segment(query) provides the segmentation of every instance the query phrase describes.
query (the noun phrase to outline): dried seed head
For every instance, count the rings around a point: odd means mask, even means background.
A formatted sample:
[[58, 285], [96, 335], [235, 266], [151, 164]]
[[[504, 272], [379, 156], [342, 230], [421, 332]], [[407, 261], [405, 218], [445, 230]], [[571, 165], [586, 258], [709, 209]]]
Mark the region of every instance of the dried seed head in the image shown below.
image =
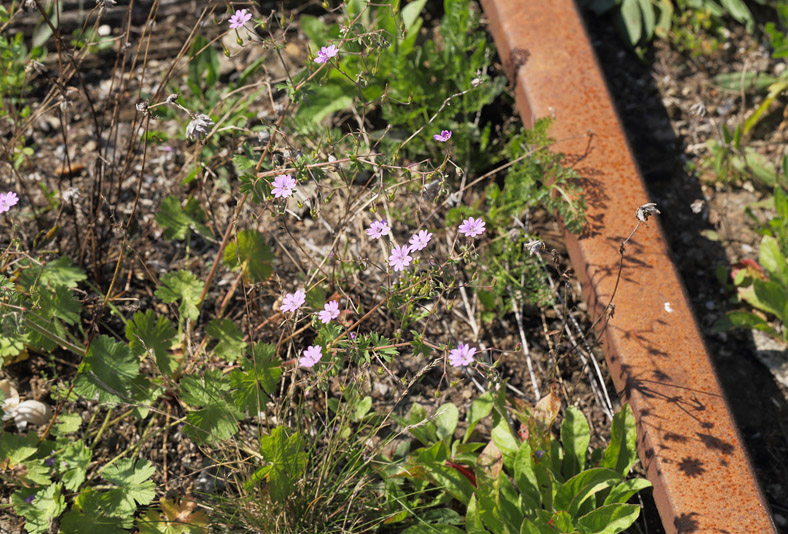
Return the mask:
[[648, 203], [639, 207], [636, 212], [636, 218], [640, 221], [644, 223], [648, 220], [649, 216], [656, 214], [662, 214], [656, 207], [656, 203]]
[[148, 107], [148, 103], [146, 102], [140, 102], [136, 104], [135, 105], [135, 106], [138, 112], [142, 113], [143, 115], [147, 115], [149, 112]]
[[692, 212], [696, 214], [700, 214], [703, 209], [705, 205], [705, 200], [701, 199], [696, 199], [690, 206]]
[[170, 94], [167, 98], [166, 100], [166, 104], [170, 105], [176, 102], [179, 96], [179, 94]]
[[46, 73], [46, 69], [43, 64], [35, 60], [30, 60], [25, 67], [25, 72], [28, 73], [34, 71], [39, 74], [42, 75]]
[[209, 133], [211, 129], [215, 124], [209, 116], [204, 114], [198, 114], [193, 116], [192, 120], [186, 128], [186, 134], [189, 139], [193, 140], [198, 139], [202, 142]]
[[541, 253], [544, 248], [544, 243], [540, 240], [532, 240], [525, 243], [524, 246], [529, 252], [530, 257]]
[[691, 113], [697, 117], [702, 119], [706, 114], [706, 109], [704, 103], [699, 101], [692, 105], [690, 109]]

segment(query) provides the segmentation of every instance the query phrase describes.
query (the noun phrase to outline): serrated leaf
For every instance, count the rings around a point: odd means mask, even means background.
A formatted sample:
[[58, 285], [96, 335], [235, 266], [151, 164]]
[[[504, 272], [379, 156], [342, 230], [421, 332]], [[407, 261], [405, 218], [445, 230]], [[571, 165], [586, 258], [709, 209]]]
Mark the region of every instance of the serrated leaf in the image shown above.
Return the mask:
[[205, 215], [197, 200], [192, 197], [188, 197], [185, 209], [181, 207], [181, 201], [173, 196], [167, 196], [162, 201], [158, 212], [155, 217], [156, 221], [164, 230], [163, 236], [167, 239], [176, 239], [180, 240], [185, 239], [190, 229], [192, 229], [198, 233], [205, 236], [210, 236], [210, 232], [203, 222], [205, 219]]
[[[30, 534], [41, 534], [49, 531], [51, 522], [65, 510], [65, 504], [62, 494], [62, 483], [56, 483], [38, 491], [31, 488], [24, 488], [17, 491], [12, 495], [12, 502], [16, 513], [26, 519], [25, 530]], [[29, 504], [27, 500], [31, 496], [35, 496]]]
[[237, 408], [243, 411], [247, 410], [254, 413], [264, 408], [270, 394], [274, 392], [282, 373], [279, 360], [275, 356], [276, 349], [273, 345], [259, 343], [252, 346], [251, 360], [246, 358], [242, 359], [242, 370], [236, 369], [230, 374], [230, 382], [233, 389], [232, 398]]
[[[86, 275], [82, 269], [74, 264], [73, 260], [67, 256], [62, 256], [54, 260], [48, 262], [42, 267], [38, 283], [52, 287], [60, 285], [70, 288], [75, 288], [79, 282], [86, 279]], [[19, 278], [25, 286], [32, 287], [34, 280], [27, 281], [27, 276], [23, 275]], [[29, 275], [35, 276], [35, 269], [29, 269]]]
[[161, 278], [162, 285], [156, 289], [155, 294], [165, 303], [173, 303], [180, 300], [179, 312], [182, 319], [195, 320], [199, 317], [199, 311], [198, 307], [201, 293], [205, 284], [198, 279], [192, 272], [183, 270], [178, 271], [164, 274]]
[[79, 374], [75, 380], [74, 391], [78, 394], [90, 399], [95, 398], [97, 394], [99, 402], [109, 402], [113, 403], [126, 402], [129, 398], [128, 393], [129, 385], [139, 372], [139, 362], [125, 343], [119, 343], [104, 334], [94, 339], [80, 367]]
[[7, 460], [9, 461], [9, 467], [14, 467], [35, 454], [38, 448], [38, 438], [35, 433], [29, 433], [26, 435], [20, 435], [4, 432], [0, 434], [0, 462]]
[[184, 377], [181, 381], [181, 391], [183, 401], [193, 408], [198, 408], [188, 413], [186, 419], [187, 425], [183, 428], [185, 433], [203, 442], [212, 443], [228, 439], [234, 435], [238, 430], [237, 418], [241, 416], [237, 409], [225, 400], [225, 394], [230, 388], [229, 379], [218, 369], [206, 371], [203, 376], [189, 375]]
[[295, 486], [295, 481], [302, 475], [307, 463], [308, 457], [307, 453], [303, 451], [303, 444], [300, 436], [297, 432], [289, 435], [286, 428], [280, 426], [273, 429], [270, 434], [261, 438], [260, 451], [265, 461], [271, 464], [267, 474], [270, 496], [274, 502], [280, 502], [287, 498]]
[[155, 483], [149, 479], [155, 473], [155, 469], [148, 460], [138, 459], [122, 458], [103, 470], [102, 477], [107, 481], [119, 487], [111, 489], [101, 495], [101, 502], [106, 504], [112, 516], [129, 516], [135, 513], [138, 505], [147, 505], [155, 498]]
[[82, 307], [80, 302], [75, 297], [71, 289], [63, 285], [58, 285], [51, 288], [45, 287], [41, 287], [38, 293], [39, 299], [38, 303], [40, 307], [38, 313], [43, 317], [47, 319], [56, 318], [60, 319], [69, 325], [73, 325], [79, 322]]
[[88, 467], [92, 458], [92, 450], [86, 446], [82, 440], [78, 441], [68, 444], [61, 453], [55, 456], [55, 465], [62, 478], [62, 480], [66, 489], [73, 492], [77, 491], [85, 480]]
[[132, 320], [127, 322], [125, 334], [132, 352], [139, 357], [146, 353], [151, 352], [155, 358], [157, 365], [163, 374], [171, 377], [179, 367], [179, 362], [169, 351], [176, 339], [176, 331], [168, 319], [161, 316], [157, 318], [153, 309], [145, 312], [140, 311], [136, 312]]
[[246, 344], [243, 340], [244, 336], [240, 328], [231, 320], [226, 319], [214, 319], [210, 321], [206, 327], [206, 333], [219, 341], [217, 345], [213, 349], [216, 354], [229, 362], [233, 362], [241, 356], [246, 348]]
[[268, 279], [273, 273], [272, 262], [274, 256], [261, 233], [255, 230], [245, 230], [238, 233], [236, 241], [228, 245], [224, 254], [224, 263], [233, 270], [243, 267], [245, 276], [255, 282], [262, 282]]
[[82, 422], [81, 416], [77, 414], [62, 414], [57, 418], [57, 423], [53, 425], [52, 431], [54, 435], [60, 436], [71, 433], [76, 432], [79, 428]]
[[44, 459], [30, 459], [22, 463], [26, 469], [26, 473], [22, 474], [20, 477], [30, 485], [47, 486], [51, 484], [51, 480], [50, 476], [51, 468], [44, 464]]
[[131, 525], [128, 518], [114, 517], [108, 517], [104, 515], [93, 513], [87, 513], [75, 510], [70, 510], [63, 515], [60, 524], [61, 534], [128, 534], [128, 530]]

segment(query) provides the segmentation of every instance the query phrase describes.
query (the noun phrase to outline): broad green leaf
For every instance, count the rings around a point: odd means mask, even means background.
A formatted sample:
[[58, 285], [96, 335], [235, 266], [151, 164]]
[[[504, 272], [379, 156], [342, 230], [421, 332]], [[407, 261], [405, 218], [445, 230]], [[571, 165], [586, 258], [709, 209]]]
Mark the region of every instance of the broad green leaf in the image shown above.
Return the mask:
[[493, 441], [503, 454], [504, 464], [511, 467], [518, 452], [519, 444], [517, 439], [512, 432], [507, 417], [503, 415], [496, 409], [493, 413], [493, 427], [491, 431], [491, 436]]
[[77, 324], [80, 320], [80, 316], [82, 308], [80, 301], [76, 299], [71, 289], [63, 285], [58, 285], [51, 288], [41, 287], [38, 293], [39, 299], [38, 303], [40, 307], [39, 314], [46, 319], [57, 318], [70, 325]]
[[625, 530], [633, 524], [638, 518], [640, 511], [640, 507], [636, 505], [622, 504], [613, 504], [600, 507], [580, 518], [578, 522], [584, 533], [591, 534], [617, 534]]
[[586, 461], [586, 455], [590, 439], [590, 431], [588, 423], [582, 412], [574, 406], [568, 406], [565, 412], [561, 428], [561, 441], [564, 449], [563, 470], [564, 477], [568, 479], [585, 469]]
[[564, 532], [568, 533], [575, 532], [576, 528], [570, 514], [565, 511], [559, 511], [554, 513], [549, 524], [559, 532], [564, 533]]
[[622, 0], [621, 7], [620, 16], [627, 34], [630, 43], [634, 46], [640, 41], [642, 33], [642, 22], [640, 6], [638, 4], [638, 0]]
[[101, 501], [107, 505], [113, 516], [129, 516], [135, 513], [138, 505], [147, 505], [155, 498], [155, 483], [149, 479], [155, 473], [155, 469], [148, 460], [125, 458], [121, 458], [103, 470], [102, 477], [108, 482], [116, 485], [118, 487], [109, 490], [101, 495]]
[[403, 531], [403, 534], [466, 534], [465, 531], [453, 526], [444, 524], [419, 524], [410, 527]]
[[438, 408], [434, 420], [437, 435], [439, 439], [451, 439], [457, 426], [459, 418], [459, 411], [453, 403], [446, 403]]
[[470, 481], [461, 473], [450, 466], [434, 463], [423, 466], [428, 478], [433, 484], [446, 491], [455, 498], [467, 506], [473, 493], [474, 489]]
[[766, 235], [761, 239], [759, 254], [759, 263], [769, 274], [770, 278], [781, 283], [783, 286], [788, 287], [788, 262], [780, 249], [776, 239], [772, 236]]
[[243, 358], [241, 362], [242, 369], [234, 369], [230, 376], [230, 381], [233, 401], [239, 410], [256, 413], [264, 408], [270, 394], [274, 392], [282, 373], [281, 368], [281, 362], [276, 358], [274, 345], [259, 343], [252, 346], [251, 353], [251, 359]]
[[286, 499], [295, 487], [295, 483], [302, 475], [306, 467], [308, 459], [307, 453], [303, 451], [303, 444], [299, 433], [289, 435], [287, 429], [281, 426], [273, 429], [269, 436], [264, 436], [261, 440], [260, 451], [265, 461], [271, 464], [267, 477], [270, 495], [273, 501], [280, 502]]
[[219, 369], [213, 369], [205, 372], [202, 376], [190, 375], [184, 377], [181, 381], [181, 391], [183, 401], [192, 408], [202, 407], [189, 412], [186, 417], [187, 424], [184, 428], [184, 433], [206, 443], [215, 443], [232, 437], [238, 430], [237, 420], [241, 413], [231, 404], [225, 400], [225, 394], [230, 388], [229, 380]]
[[754, 293], [754, 298], [744, 292], [740, 294], [747, 302], [757, 308], [772, 314], [779, 318], [784, 323], [788, 322], [788, 316], [786, 316], [786, 306], [788, 303], [788, 288], [776, 282], [755, 279], [752, 286]]
[[636, 450], [636, 435], [635, 420], [630, 407], [628, 403], [623, 405], [618, 413], [614, 415], [611, 428], [611, 436], [610, 441], [604, 453], [601, 466], [613, 469], [625, 477], [637, 459]]
[[232, 320], [224, 318], [225, 319], [214, 319], [209, 322], [205, 329], [206, 333], [219, 341], [214, 350], [217, 355], [229, 362], [233, 362], [241, 356], [246, 348], [246, 344], [243, 340], [243, 332]]
[[651, 0], [638, 0], [639, 7], [642, 15], [643, 27], [643, 36], [644, 40], [649, 41], [652, 37], [654, 32], [656, 21], [656, 16], [654, 11], [654, 7], [651, 2]]
[[330, 37], [328, 27], [322, 20], [317, 17], [310, 15], [301, 15], [299, 18], [299, 26], [304, 33], [318, 48], [326, 45]]
[[493, 408], [494, 404], [491, 392], [486, 392], [475, 399], [472, 402], [467, 412], [468, 429], [463, 440], [465, 442], [470, 436], [474, 428], [479, 421], [489, 415]]
[[749, 32], [753, 31], [755, 21], [752, 14], [742, 0], [720, 0], [722, 5], [735, 20], [745, 25], [745, 26]]
[[568, 480], [559, 488], [554, 500], [554, 507], [559, 510], [563, 510], [568, 511], [571, 516], [575, 516], [585, 500], [592, 495], [602, 490], [613, 486], [619, 483], [622, 479], [622, 475], [612, 469], [598, 468], [594, 468], [582, 472]]
[[130, 518], [112, 517], [92, 512], [88, 513], [71, 509], [64, 514], [60, 523], [61, 530], [62, 534], [127, 534], [131, 525]]
[[402, 425], [407, 427], [409, 432], [420, 442], [425, 446], [429, 446], [438, 440], [435, 426], [432, 421], [426, 421], [427, 417], [425, 409], [418, 404], [414, 403], [411, 407], [409, 411], [406, 419], [401, 418], [397, 418], [398, 422]]
[[756, 329], [778, 337], [778, 334], [765, 319], [751, 312], [743, 311], [733, 311], [718, 319], [713, 326], [713, 331], [718, 332], [730, 330], [736, 328]]
[[323, 119], [335, 112], [346, 109], [352, 105], [357, 89], [352, 85], [338, 81], [330, 80], [323, 84], [316, 87], [301, 106], [299, 108], [296, 114], [296, 121], [313, 126], [319, 125]]
[[144, 312], [140, 311], [136, 312], [132, 320], [127, 322], [125, 334], [132, 352], [139, 357], [148, 352], [152, 353], [161, 372], [168, 376], [172, 376], [179, 367], [179, 362], [169, 351], [176, 339], [177, 334], [170, 321], [162, 316], [156, 317], [154, 310], [148, 310]]
[[97, 396], [100, 402], [116, 403], [129, 401], [128, 393], [131, 381], [139, 374], [139, 362], [125, 343], [120, 343], [105, 335], [101, 335], [94, 339], [79, 369], [79, 374], [75, 380], [74, 392], [91, 400]]
[[163, 236], [169, 240], [175, 239], [180, 240], [185, 239], [190, 229], [204, 236], [210, 236], [210, 230], [202, 223], [205, 219], [205, 215], [197, 200], [189, 196], [185, 209], [181, 207], [181, 203], [175, 196], [167, 196], [162, 201], [159, 210], [156, 214], [155, 220], [164, 230]]
[[76, 432], [82, 424], [82, 417], [77, 414], [61, 414], [58, 418], [56, 423], [53, 425], [52, 432], [55, 435], [60, 436], [71, 433]]
[[20, 276], [20, 283], [27, 287], [33, 287], [36, 277], [39, 272], [38, 283], [42, 285], [53, 287], [60, 285], [70, 288], [75, 288], [79, 282], [86, 279], [86, 275], [82, 269], [74, 264], [73, 260], [67, 256], [62, 256], [54, 260], [49, 261], [41, 268], [25, 269]]
[[238, 233], [237, 240], [227, 246], [224, 255], [224, 263], [233, 270], [243, 267], [245, 276], [256, 283], [265, 281], [272, 275], [273, 271], [271, 263], [274, 257], [262, 234], [255, 230], [245, 230]]
[[50, 476], [51, 468], [44, 464], [45, 459], [30, 459], [22, 463], [27, 471], [19, 475], [21, 479], [25, 481], [29, 485], [48, 486], [51, 484], [51, 480]]
[[164, 274], [161, 278], [162, 285], [156, 289], [155, 294], [165, 303], [173, 303], [180, 300], [179, 312], [182, 319], [195, 320], [199, 317], [199, 311], [198, 307], [201, 293], [205, 284], [198, 279], [192, 272], [183, 270], [178, 271]]
[[[30, 534], [42, 534], [49, 531], [51, 522], [64, 511], [66, 506], [62, 494], [62, 483], [55, 483], [44, 489], [23, 488], [14, 492], [11, 498], [15, 512], [26, 519], [25, 530]], [[31, 496], [35, 496], [29, 504], [27, 500]]]
[[514, 466], [514, 474], [515, 482], [521, 493], [524, 507], [528, 509], [535, 509], [540, 507], [541, 503], [541, 497], [538, 480], [534, 468], [534, 463], [531, 448], [527, 440], [521, 443], [516, 456]]
[[409, 32], [418, 19], [420, 14], [427, 2], [427, 0], [414, 0], [402, 8], [401, 13], [402, 19], [406, 32]]
[[38, 438], [35, 433], [29, 433], [26, 435], [18, 435], [3, 431], [0, 435], [0, 462], [9, 461], [8, 467], [12, 468], [35, 454], [38, 449]]
[[613, 487], [604, 502], [605, 505], [619, 503], [625, 503], [636, 493], [644, 489], [651, 487], [652, 485], [648, 480], [641, 478], [636, 478], [634, 479], [626, 480]]
[[477, 499], [475, 493], [471, 498], [467, 506], [465, 519], [466, 531], [469, 533], [476, 531], [480, 531], [484, 532], [484, 525], [477, 509]]

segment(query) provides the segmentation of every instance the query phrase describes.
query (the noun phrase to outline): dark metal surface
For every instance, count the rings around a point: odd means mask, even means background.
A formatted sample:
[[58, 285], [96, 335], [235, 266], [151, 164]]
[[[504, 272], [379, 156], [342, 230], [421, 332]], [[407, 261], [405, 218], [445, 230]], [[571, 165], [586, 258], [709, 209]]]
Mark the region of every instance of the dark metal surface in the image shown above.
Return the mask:
[[[667, 533], [771, 533], [776, 531], [708, 355], [658, 223], [651, 218], [648, 229], [642, 226], [627, 246], [622, 279], [615, 297], [616, 313], [601, 337], [617, 390], [630, 401], [638, 423], [638, 449], [649, 478], [654, 485], [654, 497]], [[604, 311], [616, 283], [620, 245], [635, 225], [635, 210], [649, 199], [573, 0], [481, 0], [502, 61], [515, 88], [517, 105], [526, 124], [532, 124], [536, 117], [555, 116], [551, 136], [559, 141], [553, 149], [565, 153], [584, 179], [589, 203], [589, 229], [581, 238], [567, 234], [567, 245], [572, 262], [583, 284], [589, 307], [596, 315]]]

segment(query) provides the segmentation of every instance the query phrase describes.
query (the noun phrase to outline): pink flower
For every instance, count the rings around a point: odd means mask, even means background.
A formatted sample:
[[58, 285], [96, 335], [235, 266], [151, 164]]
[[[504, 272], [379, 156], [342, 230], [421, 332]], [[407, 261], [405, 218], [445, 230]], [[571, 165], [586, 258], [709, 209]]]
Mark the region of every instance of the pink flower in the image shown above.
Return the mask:
[[310, 368], [317, 364], [322, 358], [322, 347], [318, 345], [319, 346], [310, 346], [303, 351], [303, 356], [299, 360], [299, 366], [304, 367]]
[[329, 59], [338, 56], [338, 50], [335, 45], [329, 45], [331, 46], [321, 48], [317, 56], [314, 60], [314, 62], [322, 64], [325, 63]]
[[288, 174], [284, 175], [280, 175], [276, 176], [273, 182], [273, 186], [272, 192], [276, 198], [286, 198], [291, 196], [296, 185], [296, 181]]
[[305, 302], [305, 292], [301, 290], [298, 290], [294, 293], [290, 293], [286, 294], [281, 305], [280, 310], [284, 312], [294, 312], [300, 308]]
[[320, 320], [324, 324], [328, 324], [332, 320], [337, 318], [340, 314], [339, 309], [339, 305], [337, 301], [331, 301], [324, 304], [324, 310], [320, 311], [318, 315]]
[[471, 217], [463, 221], [463, 222], [459, 227], [459, 232], [469, 237], [475, 237], [484, 233], [485, 229], [485, 222], [481, 218], [475, 219]]
[[401, 271], [411, 263], [412, 257], [408, 254], [409, 250], [408, 246], [402, 245], [404, 246], [396, 246], [392, 249], [392, 253], [389, 257], [389, 265], [392, 266], [395, 271]]
[[15, 192], [8, 192], [6, 193], [0, 194], [0, 213], [2, 213], [10, 210], [10, 208], [18, 203], [19, 199]]
[[421, 230], [418, 234], [414, 234], [410, 239], [409, 242], [411, 246], [410, 249], [412, 251], [419, 251], [425, 248], [428, 244], [431, 239], [432, 234], [426, 230]]
[[229, 19], [230, 27], [232, 29], [237, 29], [242, 27], [248, 22], [252, 19], [252, 14], [245, 9], [236, 10], [235, 14]]
[[459, 343], [458, 347], [449, 351], [449, 362], [453, 367], [467, 366], [473, 362], [473, 356], [476, 351], [476, 349], [462, 343]]
[[452, 134], [453, 133], [449, 130], [442, 130], [440, 134], [436, 134], [433, 136], [434, 140], [441, 142], [446, 142], [451, 138]]
[[386, 235], [390, 235], [390, 228], [386, 220], [379, 220], [373, 221], [370, 225], [366, 230], [366, 232], [370, 238], [374, 240]]

